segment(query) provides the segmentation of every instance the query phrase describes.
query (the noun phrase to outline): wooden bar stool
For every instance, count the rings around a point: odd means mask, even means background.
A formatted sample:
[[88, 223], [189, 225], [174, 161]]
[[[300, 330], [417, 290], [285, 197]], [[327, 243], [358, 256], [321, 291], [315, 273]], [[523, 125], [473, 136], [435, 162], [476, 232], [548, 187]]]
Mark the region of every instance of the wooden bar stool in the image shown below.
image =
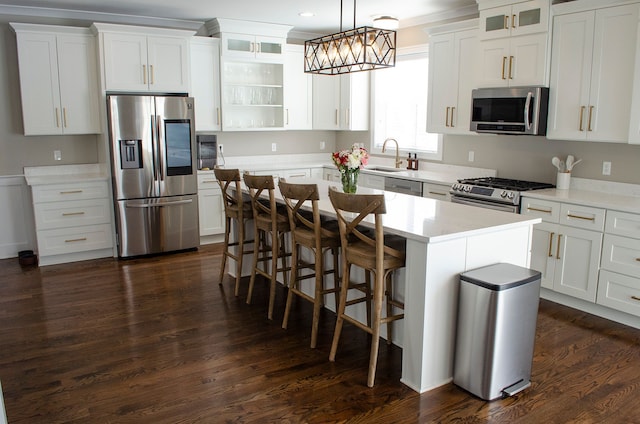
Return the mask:
[[[321, 221], [318, 205], [319, 196], [317, 184], [292, 184], [280, 179], [279, 188], [286, 204], [291, 228], [292, 242], [291, 279], [282, 326], [286, 330], [294, 294], [314, 304], [312, 325], [311, 348], [316, 348], [321, 308], [324, 306], [324, 294], [334, 293], [336, 300], [336, 308], [339, 302], [339, 275], [338, 254], [340, 246], [340, 237], [337, 221]], [[302, 291], [300, 281], [311, 278], [315, 278], [314, 295], [312, 296]], [[324, 256], [327, 251], [331, 251], [333, 258], [333, 269], [326, 270], [324, 264]], [[301, 259], [301, 251], [303, 247], [311, 251], [314, 259], [312, 263]], [[334, 281], [333, 288], [325, 288], [324, 275], [334, 274]], [[300, 275], [301, 269], [308, 269], [314, 272]], [[301, 208], [306, 205], [311, 211]]]
[[[219, 284], [222, 284], [224, 276], [227, 259], [230, 258], [236, 262], [236, 271], [235, 296], [238, 296], [244, 254], [254, 253], [252, 249], [246, 251], [245, 247], [252, 244], [254, 240], [246, 240], [245, 223], [253, 218], [253, 210], [249, 199], [245, 200], [242, 193], [240, 173], [238, 169], [223, 169], [215, 167], [214, 173], [221, 188], [224, 203], [225, 217], [225, 231], [224, 248], [220, 273]], [[230, 243], [231, 223], [232, 219], [236, 221], [237, 233], [236, 241]], [[237, 247], [236, 253], [231, 251], [229, 247]]]
[[[390, 344], [392, 339], [391, 323], [404, 317], [403, 313], [393, 315], [393, 307], [404, 309], [404, 304], [392, 298], [392, 272], [405, 266], [405, 250], [406, 242], [402, 237], [390, 236], [386, 240], [383, 232], [382, 215], [386, 213], [384, 194], [368, 195], [344, 194], [333, 187], [329, 187], [329, 196], [338, 218], [342, 249], [342, 277], [340, 299], [335, 330], [329, 360], [334, 361], [344, 320], [345, 320], [372, 334], [372, 340], [367, 385], [373, 388], [377, 361], [381, 324], [387, 324], [387, 343]], [[368, 326], [345, 314], [346, 307], [361, 302], [371, 302], [368, 296], [347, 301], [347, 295], [353, 284], [350, 280], [350, 269], [353, 264], [374, 274], [373, 293], [373, 308], [371, 322]], [[367, 231], [363, 231], [357, 226], [370, 214], [374, 215], [375, 227], [373, 236]], [[386, 296], [386, 316], [382, 318], [382, 304]]]
[[[282, 272], [284, 285], [288, 287], [288, 278], [287, 273], [290, 269], [286, 263], [286, 257], [291, 256], [286, 250], [284, 235], [290, 231], [289, 219], [285, 209], [277, 207], [275, 197], [275, 189], [273, 176], [257, 176], [246, 173], [243, 176], [245, 184], [249, 187], [254, 219], [254, 237], [256, 241], [253, 253], [253, 264], [246, 304], [250, 304], [255, 281], [256, 274], [259, 274], [270, 280], [270, 288], [268, 318], [272, 320], [275, 300], [276, 285], [278, 272]], [[281, 259], [281, 267], [277, 268], [278, 259]], [[262, 197], [264, 192], [268, 197]]]

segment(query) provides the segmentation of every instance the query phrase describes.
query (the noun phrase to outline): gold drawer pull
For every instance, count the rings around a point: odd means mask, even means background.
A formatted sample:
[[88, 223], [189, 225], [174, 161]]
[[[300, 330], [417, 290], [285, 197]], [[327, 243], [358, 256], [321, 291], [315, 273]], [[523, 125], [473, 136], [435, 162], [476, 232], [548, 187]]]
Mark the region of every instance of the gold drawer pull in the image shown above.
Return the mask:
[[636, 258], [635, 261], [640, 262], [640, 258]]
[[82, 237], [84, 238], [72, 239], [65, 240], [65, 243], [70, 243], [75, 242], [86, 241], [87, 239], [86, 237]]
[[76, 194], [84, 192], [81, 190], [73, 190], [71, 191], [62, 191], [58, 193], [60, 194]]
[[553, 238], [555, 234], [554, 232], [551, 232], [549, 236], [549, 242], [548, 253], [548, 257], [552, 257], [553, 256], [552, 251], [552, 244]]
[[86, 213], [83, 211], [79, 211], [81, 212], [76, 212], [62, 213], [62, 216], [70, 216], [83, 215]]
[[640, 297], [634, 296], [632, 294], [631, 299], [633, 300], [640, 301]]
[[527, 210], [529, 211], [533, 211], [545, 213], [551, 214], [552, 212], [552, 210], [546, 210], [532, 207], [528, 207]]
[[586, 108], [585, 106], [581, 106], [580, 109], [579, 127], [579, 131], [584, 131], [583, 124], [583, 118], [584, 112]]
[[442, 196], [446, 196], [447, 195], [446, 193], [438, 192], [429, 191], [429, 194], [434, 195]]
[[562, 234], [559, 234], [558, 237], [558, 241], [556, 253], [556, 259], [560, 259], [559, 252], [560, 254], [560, 249]]
[[595, 221], [595, 217], [585, 217], [571, 214], [567, 214], [568, 219], [569, 218], [582, 219], [582, 220]]
[[203, 180], [202, 183], [215, 183], [218, 181], [214, 180]]

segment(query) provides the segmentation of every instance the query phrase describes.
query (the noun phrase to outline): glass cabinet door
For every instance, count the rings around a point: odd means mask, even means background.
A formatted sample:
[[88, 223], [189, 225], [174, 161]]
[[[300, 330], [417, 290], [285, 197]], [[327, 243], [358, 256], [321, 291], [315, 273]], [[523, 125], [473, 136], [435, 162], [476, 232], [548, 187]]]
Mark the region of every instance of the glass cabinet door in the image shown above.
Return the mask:
[[481, 27], [480, 38], [484, 40], [548, 31], [548, 26], [549, 4], [548, 0], [532, 0], [512, 5], [481, 10], [480, 13], [480, 23]]

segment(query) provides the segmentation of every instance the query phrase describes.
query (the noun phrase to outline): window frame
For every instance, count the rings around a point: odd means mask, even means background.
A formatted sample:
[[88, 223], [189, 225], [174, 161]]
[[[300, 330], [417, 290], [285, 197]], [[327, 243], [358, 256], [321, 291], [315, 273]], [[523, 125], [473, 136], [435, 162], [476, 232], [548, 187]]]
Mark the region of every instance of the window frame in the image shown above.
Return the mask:
[[[382, 153], [382, 148], [375, 145], [375, 104], [376, 99], [375, 84], [376, 72], [372, 71], [370, 86], [371, 97], [370, 110], [370, 130], [369, 151], [373, 154], [384, 156], [389, 156], [396, 157], [395, 144], [392, 150]], [[409, 149], [401, 147], [399, 153], [402, 157], [410, 151], [417, 154], [419, 159], [439, 161], [443, 161], [443, 134], [437, 134], [437, 150], [433, 151], [414, 149]], [[414, 58], [429, 58], [429, 44], [420, 44], [420, 45], [398, 48], [396, 54], [396, 61]], [[428, 74], [424, 77], [428, 82]], [[427, 98], [424, 103], [427, 104]]]

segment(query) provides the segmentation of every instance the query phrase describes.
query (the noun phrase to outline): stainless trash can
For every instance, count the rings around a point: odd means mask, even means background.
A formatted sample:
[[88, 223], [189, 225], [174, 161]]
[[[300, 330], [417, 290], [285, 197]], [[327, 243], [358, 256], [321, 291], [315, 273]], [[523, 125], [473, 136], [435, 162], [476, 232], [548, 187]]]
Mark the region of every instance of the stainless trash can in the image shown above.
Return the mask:
[[453, 383], [484, 400], [491, 400], [512, 395], [530, 386], [530, 381], [540, 288], [541, 272], [505, 263], [500, 263], [473, 270], [460, 274], [460, 285]]

